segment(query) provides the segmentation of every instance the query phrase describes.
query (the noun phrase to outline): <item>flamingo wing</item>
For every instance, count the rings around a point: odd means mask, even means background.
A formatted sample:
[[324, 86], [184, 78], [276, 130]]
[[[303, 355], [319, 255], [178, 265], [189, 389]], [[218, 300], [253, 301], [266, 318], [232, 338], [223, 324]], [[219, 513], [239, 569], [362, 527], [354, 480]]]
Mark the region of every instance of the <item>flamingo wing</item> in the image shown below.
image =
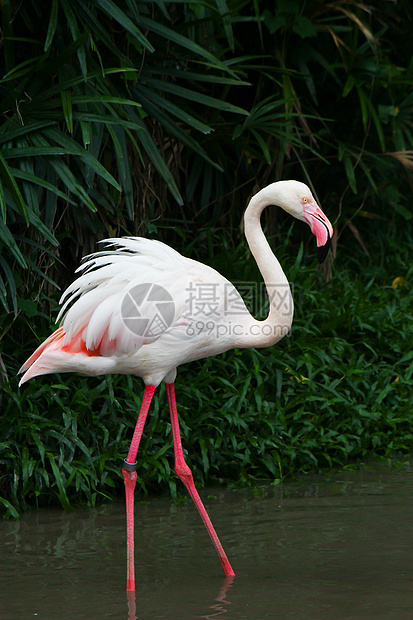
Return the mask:
[[121, 358], [131, 358], [143, 345], [153, 343], [164, 334], [164, 329], [144, 329], [153, 311], [153, 304], [160, 306], [169, 331], [186, 321], [187, 307], [185, 303], [187, 283], [201, 276], [223, 278], [218, 273], [206, 266], [185, 257], [161, 242], [142, 238], [105, 239], [107, 247], [102, 251], [87, 256], [77, 271], [81, 274], [66, 290], [60, 300], [62, 306], [56, 321], [61, 321], [60, 327], [40, 345], [19, 371], [27, 373], [21, 379], [21, 384], [36, 375], [54, 372], [79, 371], [88, 374], [99, 374], [116, 371], [115, 364]]

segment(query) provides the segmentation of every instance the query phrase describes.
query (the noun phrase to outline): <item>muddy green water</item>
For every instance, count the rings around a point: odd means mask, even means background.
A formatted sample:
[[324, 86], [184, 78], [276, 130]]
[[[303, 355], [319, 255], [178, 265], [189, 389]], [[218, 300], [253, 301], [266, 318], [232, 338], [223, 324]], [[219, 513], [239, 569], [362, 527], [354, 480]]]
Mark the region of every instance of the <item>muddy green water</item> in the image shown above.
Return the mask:
[[65, 513], [59, 510], [29, 513], [19, 521], [0, 521], [0, 620], [33, 619], [51, 620], [112, 618], [121, 620], [190, 619], [285, 619], [311, 620], [389, 619], [406, 620], [413, 617], [413, 466], [411, 461], [397, 466], [365, 467], [354, 473], [337, 473], [329, 479], [311, 477], [302, 481], [268, 488], [263, 496], [217, 489], [201, 491], [204, 501], [237, 575], [233, 580], [224, 580], [221, 567], [197, 513], [189, 502], [175, 506], [167, 499], [156, 499], [136, 505], [136, 598], [127, 598], [125, 591], [125, 521], [123, 504], [110, 505], [103, 508]]

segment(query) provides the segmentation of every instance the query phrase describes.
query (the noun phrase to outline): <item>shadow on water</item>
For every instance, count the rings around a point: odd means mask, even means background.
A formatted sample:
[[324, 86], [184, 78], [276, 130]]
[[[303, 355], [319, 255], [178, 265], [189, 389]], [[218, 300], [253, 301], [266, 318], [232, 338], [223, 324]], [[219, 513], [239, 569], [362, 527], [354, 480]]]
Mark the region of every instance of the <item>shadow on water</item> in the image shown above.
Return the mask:
[[136, 505], [136, 598], [125, 594], [125, 520], [123, 504], [110, 505], [95, 510], [66, 513], [59, 511], [31, 512], [18, 521], [0, 521], [0, 620], [35, 618], [50, 620], [112, 618], [121, 620], [178, 619], [282, 619], [286, 618], [320, 620], [413, 618], [413, 537], [412, 518], [413, 496], [413, 465], [407, 461], [395, 468], [388, 465], [335, 474], [329, 479], [319, 477], [269, 488], [259, 497], [249, 493], [212, 489], [213, 498], [204, 490], [203, 497], [237, 575], [226, 579], [221, 576], [221, 567], [197, 513], [191, 504], [172, 505], [166, 498]]

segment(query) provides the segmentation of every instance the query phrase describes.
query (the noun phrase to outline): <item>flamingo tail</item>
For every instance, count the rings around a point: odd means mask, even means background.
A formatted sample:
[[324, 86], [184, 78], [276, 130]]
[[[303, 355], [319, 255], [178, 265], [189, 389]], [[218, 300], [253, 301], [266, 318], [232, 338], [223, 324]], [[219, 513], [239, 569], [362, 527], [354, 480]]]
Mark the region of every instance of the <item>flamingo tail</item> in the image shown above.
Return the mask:
[[[106, 349], [110, 352], [115, 348], [117, 342], [109, 341], [106, 336], [96, 349], [87, 349], [84, 338], [84, 330], [73, 337], [68, 341], [67, 335], [62, 326], [55, 330], [35, 351], [22, 366], [19, 371], [19, 374], [24, 373], [19, 383], [20, 386], [34, 377], [57, 372], [84, 371], [84, 364], [87, 359], [93, 357], [100, 357], [107, 352]], [[96, 364], [97, 370], [100, 366]], [[103, 344], [105, 346], [102, 352]]]

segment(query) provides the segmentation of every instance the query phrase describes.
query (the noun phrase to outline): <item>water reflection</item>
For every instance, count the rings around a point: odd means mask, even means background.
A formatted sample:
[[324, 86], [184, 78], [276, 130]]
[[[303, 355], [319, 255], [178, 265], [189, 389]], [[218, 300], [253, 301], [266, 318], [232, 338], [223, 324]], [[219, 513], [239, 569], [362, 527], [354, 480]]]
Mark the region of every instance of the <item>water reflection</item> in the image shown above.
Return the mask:
[[212, 611], [208, 614], [200, 617], [206, 620], [210, 620], [213, 618], [221, 617], [228, 612], [228, 606], [231, 604], [229, 600], [227, 600], [227, 592], [231, 587], [234, 581], [235, 577], [233, 576], [226, 576], [216, 599], [216, 601], [211, 607]]
[[371, 618], [413, 618], [412, 514], [413, 471], [409, 462], [397, 469], [385, 466], [353, 473], [337, 473], [329, 479], [313, 478], [268, 489], [260, 495], [213, 489], [214, 499], [203, 493], [210, 514], [237, 573], [237, 577], [223, 580], [214, 551], [192, 504], [171, 505], [168, 499], [157, 499], [136, 506], [136, 597], [125, 597], [125, 520], [123, 503], [68, 514], [60, 511], [35, 512], [25, 515], [21, 521], [0, 522], [0, 620], [34, 617], [64, 620], [68, 618], [109, 618], [133, 620], [211, 618], [239, 619], [286, 618], [341, 620]]
[[[227, 592], [233, 583], [235, 578], [234, 576], [226, 576], [215, 600], [210, 606], [211, 611], [205, 615], [200, 615], [199, 617], [205, 620], [210, 620], [221, 617], [228, 612], [228, 607], [231, 603], [227, 599]], [[141, 616], [137, 616], [136, 592], [126, 592], [128, 612], [127, 620], [138, 620]]]
[[136, 609], [136, 593], [132, 591], [127, 591], [126, 594], [128, 609], [128, 620], [137, 620]]

